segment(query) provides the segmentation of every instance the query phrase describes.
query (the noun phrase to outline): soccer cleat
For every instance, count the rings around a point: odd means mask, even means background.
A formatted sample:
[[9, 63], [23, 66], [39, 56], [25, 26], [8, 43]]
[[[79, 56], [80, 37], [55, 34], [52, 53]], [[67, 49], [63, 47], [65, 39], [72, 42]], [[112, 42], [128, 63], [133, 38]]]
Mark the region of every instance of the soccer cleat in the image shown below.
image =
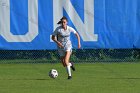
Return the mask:
[[74, 72], [75, 70], [74, 63], [72, 62], [71, 63], [72, 65], [71, 68]]
[[72, 79], [72, 76], [68, 76], [68, 79]]

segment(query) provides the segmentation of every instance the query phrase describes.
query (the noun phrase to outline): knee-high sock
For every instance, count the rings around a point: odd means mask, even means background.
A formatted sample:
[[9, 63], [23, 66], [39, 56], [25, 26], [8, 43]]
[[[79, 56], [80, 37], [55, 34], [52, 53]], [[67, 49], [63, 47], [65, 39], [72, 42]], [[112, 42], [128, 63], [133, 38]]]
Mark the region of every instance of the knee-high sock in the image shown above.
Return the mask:
[[67, 67], [66, 65], [66, 69], [69, 77], [70, 75], [71, 77], [71, 72], [70, 65], [68, 65]]

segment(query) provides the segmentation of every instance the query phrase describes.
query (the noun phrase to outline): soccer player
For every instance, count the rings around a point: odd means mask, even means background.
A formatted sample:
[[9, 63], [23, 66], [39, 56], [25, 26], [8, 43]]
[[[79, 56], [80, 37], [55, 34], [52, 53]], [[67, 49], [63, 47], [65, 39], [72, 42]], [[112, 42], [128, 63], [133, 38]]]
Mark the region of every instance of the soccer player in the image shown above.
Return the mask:
[[82, 47], [81, 46], [80, 41], [80, 37], [78, 33], [71, 27], [67, 25], [67, 21], [68, 21], [66, 17], [64, 15], [64, 18], [63, 16], [57, 24], [60, 24], [60, 26], [58, 26], [55, 30], [52, 35], [52, 40], [57, 44], [58, 50], [59, 56], [60, 54], [61, 61], [64, 67], [66, 67], [66, 68], [68, 75], [68, 79], [71, 79], [72, 77], [71, 72], [71, 68], [74, 72], [75, 70], [75, 68], [73, 63], [71, 62], [69, 62], [70, 57], [72, 52], [72, 46], [71, 42], [70, 37], [71, 32], [74, 33], [78, 40], [78, 48]]

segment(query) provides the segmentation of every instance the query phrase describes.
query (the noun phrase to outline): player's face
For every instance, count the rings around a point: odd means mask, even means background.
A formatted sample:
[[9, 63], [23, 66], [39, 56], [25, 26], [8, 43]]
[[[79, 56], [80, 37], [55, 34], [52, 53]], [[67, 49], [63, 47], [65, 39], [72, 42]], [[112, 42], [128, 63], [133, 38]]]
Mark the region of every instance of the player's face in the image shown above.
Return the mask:
[[67, 21], [68, 20], [64, 19], [62, 21], [62, 26], [64, 29], [67, 25]]

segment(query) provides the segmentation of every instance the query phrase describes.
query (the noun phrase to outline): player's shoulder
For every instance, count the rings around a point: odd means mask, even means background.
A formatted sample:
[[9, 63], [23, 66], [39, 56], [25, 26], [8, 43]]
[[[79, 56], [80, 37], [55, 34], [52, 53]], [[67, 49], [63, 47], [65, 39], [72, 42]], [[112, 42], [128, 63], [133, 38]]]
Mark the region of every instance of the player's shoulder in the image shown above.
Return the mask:
[[58, 26], [57, 28], [56, 26], [55, 32], [59, 32], [62, 28], [62, 26]]
[[57, 28], [56, 26], [56, 30], [62, 29], [62, 26], [58, 26]]
[[67, 26], [67, 29], [72, 30], [73, 30], [75, 29], [70, 26]]
[[68, 30], [69, 29], [74, 29], [72, 27], [67, 25]]
[[76, 30], [73, 28], [69, 26], [67, 26], [68, 30], [71, 32], [76, 33]]

